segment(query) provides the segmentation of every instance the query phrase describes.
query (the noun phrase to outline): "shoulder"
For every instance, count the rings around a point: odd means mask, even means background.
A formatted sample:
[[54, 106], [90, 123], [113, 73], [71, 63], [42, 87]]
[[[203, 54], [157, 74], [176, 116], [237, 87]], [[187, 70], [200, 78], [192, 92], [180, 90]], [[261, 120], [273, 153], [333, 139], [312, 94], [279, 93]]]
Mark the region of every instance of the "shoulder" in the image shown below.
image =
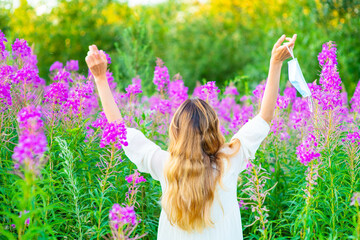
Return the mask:
[[239, 153], [241, 145], [240, 139], [234, 138], [228, 143], [226, 143], [220, 148], [219, 152], [229, 158], [231, 158], [235, 156]]

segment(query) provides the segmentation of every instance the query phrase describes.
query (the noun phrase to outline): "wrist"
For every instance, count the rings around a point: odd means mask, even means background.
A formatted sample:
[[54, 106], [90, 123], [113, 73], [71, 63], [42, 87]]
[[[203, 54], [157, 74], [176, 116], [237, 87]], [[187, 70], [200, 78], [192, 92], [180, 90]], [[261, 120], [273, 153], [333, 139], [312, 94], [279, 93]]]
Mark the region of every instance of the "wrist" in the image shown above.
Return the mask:
[[281, 67], [283, 63], [283, 61], [276, 60], [272, 58], [270, 60], [270, 65], [273, 66], [277, 66]]
[[106, 74], [102, 74], [104, 75], [94, 76], [94, 78], [96, 83], [105, 82], [107, 82]]

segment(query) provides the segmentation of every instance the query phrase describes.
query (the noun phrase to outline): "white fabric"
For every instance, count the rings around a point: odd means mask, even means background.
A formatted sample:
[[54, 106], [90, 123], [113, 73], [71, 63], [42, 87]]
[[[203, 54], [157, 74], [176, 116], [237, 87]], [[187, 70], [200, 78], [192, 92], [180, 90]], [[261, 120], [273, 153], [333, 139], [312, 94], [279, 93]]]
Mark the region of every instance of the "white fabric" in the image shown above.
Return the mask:
[[[254, 160], [255, 154], [261, 143], [268, 134], [270, 128], [266, 121], [258, 115], [243, 126], [233, 137], [239, 139], [242, 144], [238, 153], [230, 159], [230, 167], [223, 177], [224, 190], [218, 186], [218, 198], [215, 199], [211, 210], [211, 216], [214, 223], [214, 227], [205, 229], [202, 233], [188, 233], [175, 226], [171, 226], [167, 218], [166, 214], [162, 209], [160, 217], [157, 240], [212, 240], [225, 239], [230, 240], [234, 239], [239, 240], [243, 239], [240, 211], [237, 200], [237, 178], [239, 173], [245, 170], [249, 158]], [[156, 180], [160, 181], [163, 193], [166, 188], [163, 173], [164, 163], [169, 159], [169, 153], [165, 151], [144, 136], [141, 131], [131, 128], [127, 129], [128, 146], [123, 148], [126, 154], [133, 163], [138, 167], [139, 171], [149, 173]], [[224, 212], [220, 209], [222, 204]], [[229, 150], [224, 149], [225, 152]]]

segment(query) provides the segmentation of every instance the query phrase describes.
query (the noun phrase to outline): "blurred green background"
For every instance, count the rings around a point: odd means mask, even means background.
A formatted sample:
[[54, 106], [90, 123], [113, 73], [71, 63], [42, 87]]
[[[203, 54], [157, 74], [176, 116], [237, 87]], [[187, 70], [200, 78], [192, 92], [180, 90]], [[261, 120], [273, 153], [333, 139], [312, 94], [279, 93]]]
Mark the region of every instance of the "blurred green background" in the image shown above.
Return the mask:
[[[172, 76], [179, 72], [189, 87], [193, 89], [197, 81], [216, 81], [220, 87], [232, 79], [247, 80], [252, 88], [267, 76], [268, 66], [272, 47], [276, 40], [284, 33], [290, 36], [297, 32], [298, 38], [294, 54], [298, 59], [304, 75], [308, 82], [318, 79], [320, 70], [317, 58], [324, 42], [335, 41], [338, 46], [339, 73], [351, 98], [360, 76], [360, 0], [300, 0], [296, 1], [278, 0], [253, 0], [249, 1], [239, 0], [167, 1], [160, 4], [132, 5], [125, 1], [99, 0], [58, 0], [51, 10], [40, 14], [37, 10], [39, 2], [35, 8], [31, 1], [19, 0], [16, 7], [12, 0], [0, 0], [0, 28], [11, 42], [16, 38], [24, 38], [32, 45], [38, 57], [40, 74], [42, 78], [48, 79], [50, 65], [55, 61], [65, 62], [71, 59], [79, 60], [81, 72], [86, 73], [87, 69], [84, 60], [90, 44], [96, 44], [111, 55], [113, 63], [109, 66], [121, 88], [128, 85], [132, 77], [139, 75], [143, 80], [146, 92], [150, 93], [154, 89], [151, 84], [156, 57], [162, 57]], [[287, 81], [287, 64], [283, 64], [282, 85]]]

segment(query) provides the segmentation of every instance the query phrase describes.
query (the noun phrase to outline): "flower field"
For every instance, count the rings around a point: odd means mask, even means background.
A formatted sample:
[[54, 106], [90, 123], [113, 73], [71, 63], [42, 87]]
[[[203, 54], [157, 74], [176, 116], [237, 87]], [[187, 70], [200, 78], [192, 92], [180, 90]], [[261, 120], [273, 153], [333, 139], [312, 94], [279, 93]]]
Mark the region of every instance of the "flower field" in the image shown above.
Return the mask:
[[[55, 62], [49, 69], [50, 82], [46, 83], [39, 75], [37, 57], [24, 39], [17, 39], [12, 43], [8, 42], [5, 35], [0, 32], [0, 239], [156, 239], [157, 227], [160, 210], [161, 188], [159, 182], [152, 180], [149, 174], [140, 173], [123, 153], [122, 146], [126, 144], [126, 126], [136, 127], [165, 150], [167, 146], [167, 131], [172, 116], [179, 105], [189, 97], [198, 97], [210, 103], [216, 111], [221, 123], [221, 131], [228, 140], [250, 119], [258, 113], [266, 82], [261, 82], [249, 95], [241, 96], [234, 84], [230, 82], [226, 88], [220, 90], [213, 81], [197, 86], [191, 94], [180, 74], [171, 75], [162, 59], [157, 60], [153, 78], [155, 94], [146, 97], [142, 90], [142, 79], [138, 76], [133, 76], [132, 82], [126, 89], [119, 89], [112, 73], [108, 72], [107, 77], [117, 103], [122, 112], [125, 123], [108, 123], [102, 110], [91, 73], [79, 74], [79, 61], [83, 61], [83, 56], [65, 63]], [[326, 42], [318, 56], [319, 79], [308, 84], [312, 94], [312, 100], [299, 97], [295, 89], [288, 84], [278, 97], [276, 110], [269, 135], [258, 150], [256, 158], [238, 178], [238, 197], [245, 239], [360, 239], [360, 81], [353, 96], [348, 96], [344, 89], [337, 65], [336, 43]], [[109, 64], [112, 59], [107, 55]]]

